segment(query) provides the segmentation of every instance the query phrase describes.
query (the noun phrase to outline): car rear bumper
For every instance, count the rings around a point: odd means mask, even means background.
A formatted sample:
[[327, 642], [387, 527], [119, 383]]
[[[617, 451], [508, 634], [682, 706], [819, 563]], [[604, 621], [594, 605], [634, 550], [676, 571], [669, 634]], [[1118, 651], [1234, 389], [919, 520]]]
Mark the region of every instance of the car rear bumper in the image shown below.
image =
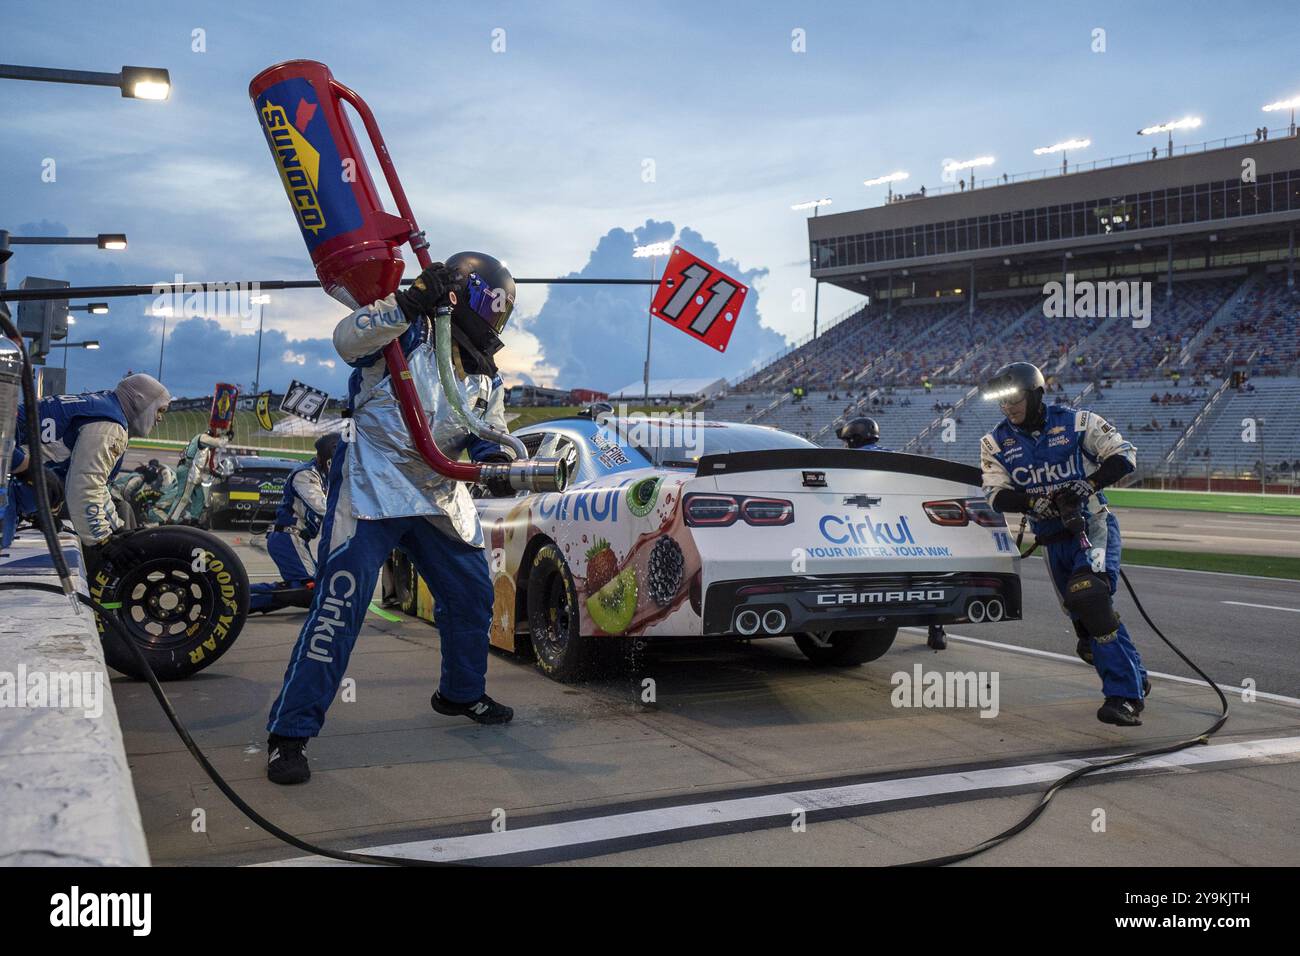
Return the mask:
[[828, 631], [959, 623], [979, 623], [1021, 619], [1021, 583], [1017, 574], [982, 572], [916, 573], [827, 575], [720, 581], [709, 585], [704, 600], [703, 630], [706, 635], [752, 636], [757, 637], [808, 631]]

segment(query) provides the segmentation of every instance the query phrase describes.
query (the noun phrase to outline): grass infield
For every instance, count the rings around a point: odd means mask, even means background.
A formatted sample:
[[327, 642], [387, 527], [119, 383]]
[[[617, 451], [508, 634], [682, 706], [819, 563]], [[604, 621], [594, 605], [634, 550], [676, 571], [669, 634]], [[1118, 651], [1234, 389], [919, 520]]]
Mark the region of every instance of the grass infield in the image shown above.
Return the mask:
[[[1300, 558], [1212, 553], [1183, 552], [1167, 550], [1131, 548], [1125, 546], [1122, 552], [1122, 562], [1124, 566], [1153, 566], [1231, 574], [1250, 575], [1283, 579], [1300, 580]], [[1043, 554], [1040, 548], [1033, 556], [1038, 557]]]
[[1168, 491], [1133, 489], [1108, 489], [1105, 493], [1111, 504], [1119, 508], [1140, 508], [1256, 514], [1282, 516], [1300, 516], [1300, 496]]

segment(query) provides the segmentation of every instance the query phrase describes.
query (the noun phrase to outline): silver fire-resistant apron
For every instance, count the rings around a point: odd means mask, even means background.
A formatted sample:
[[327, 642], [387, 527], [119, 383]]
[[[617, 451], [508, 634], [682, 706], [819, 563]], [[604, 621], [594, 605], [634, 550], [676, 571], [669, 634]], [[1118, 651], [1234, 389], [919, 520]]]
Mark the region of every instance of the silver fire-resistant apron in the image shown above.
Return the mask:
[[[413, 446], [389, 377], [385, 375], [375, 386], [358, 396], [354, 409], [354, 440], [347, 444], [343, 478], [350, 491], [353, 516], [368, 520], [416, 515], [426, 516], [436, 528], [475, 547], [484, 547], [482, 528], [466, 483], [450, 480], [433, 471]], [[439, 449], [450, 459], [456, 460], [475, 438], [456, 422], [440, 387], [433, 347], [426, 341], [406, 358], [419, 399], [431, 424], [432, 435]], [[467, 375], [463, 381], [466, 407], [483, 416], [493, 384], [487, 375]]]

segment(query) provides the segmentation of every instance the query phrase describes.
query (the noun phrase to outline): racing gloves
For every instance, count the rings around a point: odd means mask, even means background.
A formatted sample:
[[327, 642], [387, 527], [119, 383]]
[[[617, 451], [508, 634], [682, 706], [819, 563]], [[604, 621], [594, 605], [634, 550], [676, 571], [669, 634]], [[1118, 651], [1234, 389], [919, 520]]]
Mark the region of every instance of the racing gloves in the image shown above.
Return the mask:
[[458, 273], [448, 269], [442, 262], [435, 262], [425, 269], [409, 288], [395, 292], [396, 302], [410, 321], [422, 316], [432, 316], [439, 306], [447, 304], [448, 293], [455, 289], [459, 280]]
[[1020, 491], [1004, 488], [997, 492], [991, 502], [992, 507], [998, 512], [1018, 512], [1027, 514], [1036, 519], [1042, 521], [1057, 516], [1056, 508], [1051, 498], [1046, 496], [1032, 496]]

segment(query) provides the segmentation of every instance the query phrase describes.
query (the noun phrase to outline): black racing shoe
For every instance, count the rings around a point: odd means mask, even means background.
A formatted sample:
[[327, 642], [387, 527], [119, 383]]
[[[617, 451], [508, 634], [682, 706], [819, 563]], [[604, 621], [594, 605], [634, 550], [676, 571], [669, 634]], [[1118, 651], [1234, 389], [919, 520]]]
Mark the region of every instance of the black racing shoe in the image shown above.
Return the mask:
[[267, 740], [268, 757], [267, 776], [270, 781], [277, 784], [286, 785], [305, 783], [311, 775], [306, 754], [306, 748], [309, 738], [301, 737], [285, 737], [273, 734]]
[[1106, 697], [1104, 702], [1097, 712], [1097, 717], [1100, 722], [1121, 726], [1140, 726], [1142, 722], [1139, 716], [1142, 708], [1141, 701], [1133, 700], [1119, 697]]
[[929, 648], [937, 651], [946, 649], [947, 645], [946, 640], [946, 635], [942, 625], [930, 625], [928, 630], [927, 645]]
[[513, 717], [513, 709], [495, 701], [486, 694], [475, 701], [464, 703], [453, 702], [436, 691], [431, 698], [431, 707], [440, 714], [450, 716], [463, 716], [482, 724], [507, 724]]
[[1142, 713], [1145, 707], [1145, 699], [1151, 694], [1151, 682], [1144, 676], [1142, 689], [1143, 695], [1143, 699], [1132, 701], [1138, 714]]

